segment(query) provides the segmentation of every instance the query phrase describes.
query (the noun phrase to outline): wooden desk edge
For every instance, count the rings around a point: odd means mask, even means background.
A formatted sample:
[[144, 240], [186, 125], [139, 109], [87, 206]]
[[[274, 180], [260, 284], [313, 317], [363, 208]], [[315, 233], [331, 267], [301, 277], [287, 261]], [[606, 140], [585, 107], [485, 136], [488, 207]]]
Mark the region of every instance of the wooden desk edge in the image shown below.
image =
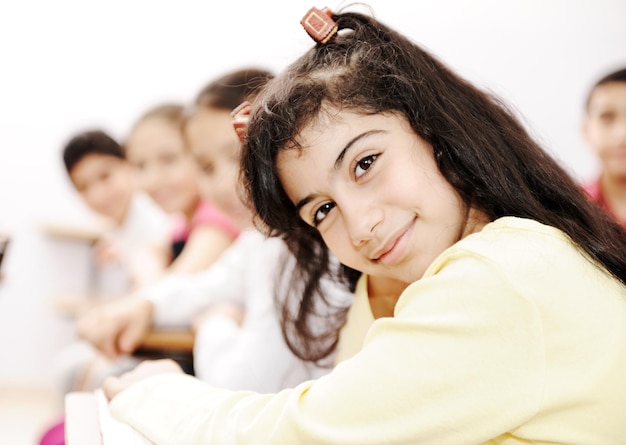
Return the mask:
[[64, 225], [57, 223], [45, 223], [40, 226], [43, 233], [49, 236], [60, 238], [87, 242], [92, 243], [96, 241], [101, 237], [105, 230], [91, 227], [83, 227]]
[[[182, 329], [153, 329], [145, 336], [138, 348], [153, 350], [171, 350], [183, 352], [193, 352], [194, 335], [190, 330]], [[83, 310], [89, 307], [93, 307], [100, 303], [108, 301], [99, 297], [95, 294], [82, 296], [66, 294], [56, 296], [51, 303], [54, 310], [63, 316], [74, 318]]]
[[194, 336], [192, 332], [187, 330], [152, 330], [144, 338], [140, 346], [143, 349], [152, 349], [163, 350], [161, 349], [173, 350], [185, 352], [193, 352]]

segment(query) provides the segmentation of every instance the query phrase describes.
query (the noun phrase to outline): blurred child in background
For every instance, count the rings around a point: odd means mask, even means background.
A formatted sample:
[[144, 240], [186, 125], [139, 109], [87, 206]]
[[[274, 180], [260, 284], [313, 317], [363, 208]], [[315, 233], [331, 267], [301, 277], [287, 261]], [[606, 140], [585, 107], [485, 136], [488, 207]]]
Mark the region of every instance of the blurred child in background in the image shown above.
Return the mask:
[[177, 216], [172, 235], [172, 262], [167, 271], [171, 273], [184, 272], [193, 273], [203, 270], [219, 257], [238, 235], [238, 228], [221, 212], [215, 208], [213, 204], [201, 198], [199, 188], [199, 171], [192, 155], [186, 145], [181, 131], [184, 115], [184, 106], [176, 104], [165, 104], [154, 107], [141, 116], [133, 126], [124, 145], [126, 155], [132, 165], [136, 168], [140, 185], [164, 211]]
[[[199, 170], [193, 157], [186, 145], [182, 132], [185, 110], [180, 104], [163, 104], [149, 109], [133, 125], [123, 148], [105, 134], [89, 135], [99, 141], [97, 152], [84, 160], [80, 154], [84, 145], [80, 138], [70, 143], [64, 158], [73, 181], [86, 200], [97, 211], [116, 220], [122, 219], [123, 209], [131, 201], [128, 191], [135, 178], [138, 185], [160, 207], [159, 211], [171, 215], [173, 220], [164, 242], [160, 244], [160, 279], [165, 274], [177, 275], [194, 274], [209, 267], [226, 250], [239, 234], [239, 228], [228, 217], [200, 195]], [[105, 354], [93, 347], [92, 342], [81, 341], [69, 346], [56, 358], [55, 371], [61, 381], [61, 392], [93, 390], [98, 387], [106, 376], [118, 374], [134, 367], [140, 360], [130, 355], [131, 349], [124, 354], [113, 354], [104, 348]], [[92, 320], [93, 314], [108, 313], [118, 305], [125, 306], [132, 290], [139, 292], [144, 286], [126, 289], [126, 297], [99, 305], [87, 312], [86, 318]], [[105, 335], [108, 327], [105, 323], [88, 326], [94, 335]], [[45, 434], [54, 435], [63, 430], [64, 422], [60, 421]], [[111, 246], [101, 249], [103, 257], [110, 256]], [[142, 280], [141, 285], [161, 283], [154, 277], [153, 281]], [[136, 320], [129, 320], [134, 332], [138, 332]], [[79, 326], [85, 326], [85, 316], [79, 320]], [[228, 131], [236, 138], [229, 120]], [[148, 329], [136, 339], [138, 344]]]
[[72, 183], [90, 209], [107, 220], [112, 228], [97, 241], [94, 247], [96, 264], [99, 272], [97, 281], [100, 292], [105, 289], [114, 290], [118, 294], [124, 294], [137, 287], [152, 283], [161, 275], [168, 262], [168, 233], [171, 224], [165, 213], [144, 193], [138, 190], [132, 168], [125, 159], [121, 146], [107, 134], [99, 129], [78, 133], [69, 140], [63, 151], [63, 161]]
[[[138, 189], [134, 170], [125, 158], [123, 150], [119, 143], [102, 130], [89, 130], [75, 134], [64, 146], [62, 154], [63, 161], [70, 180], [88, 207], [97, 214], [105, 218], [111, 228], [94, 245], [96, 269], [95, 292], [98, 297], [121, 297], [127, 295], [132, 291], [154, 283], [164, 272], [171, 260], [170, 247], [171, 220], [143, 191]], [[68, 392], [78, 390], [89, 390], [98, 386], [107, 375], [122, 372], [135, 366], [139, 361], [131, 357], [120, 357], [112, 361], [105, 357], [87, 342], [77, 341], [65, 346], [55, 357], [52, 364], [52, 371], [61, 397]], [[47, 431], [42, 438], [42, 444], [62, 443], [64, 422], [60, 420]], [[84, 300], [84, 307], [77, 308], [78, 314], [95, 304], [104, 304], [102, 298]]]
[[[160, 243], [160, 273], [194, 273], [206, 268], [220, 256], [238, 234], [240, 230], [226, 216], [199, 196], [199, 171], [182, 135], [183, 107], [179, 105], [164, 105], [151, 108], [134, 124], [123, 150], [116, 142], [102, 134], [88, 136], [93, 139], [97, 137], [98, 143], [89, 146], [117, 154], [106, 156], [96, 153], [87, 158], [80, 159], [77, 154], [85, 147], [85, 136], [72, 140], [65, 152], [66, 165], [71, 165], [71, 177], [79, 190], [92, 207], [116, 220], [122, 218], [122, 208], [130, 202], [130, 189], [135, 173], [138, 185], [157, 203], [161, 210], [173, 215], [175, 220], [170, 229], [169, 240]], [[106, 376], [119, 373], [137, 364], [139, 360], [129, 355], [107, 356], [99, 352], [87, 342], [79, 342], [65, 349], [58, 357], [57, 374], [62, 375], [64, 392], [75, 390], [89, 390], [98, 387]], [[124, 296], [143, 287], [125, 288]], [[141, 285], [155, 284], [157, 276], [150, 281], [143, 280]], [[146, 269], [150, 262], [143, 256], [144, 260], [140, 262]], [[91, 326], [95, 330], [100, 331], [101, 326]], [[126, 246], [133, 249], [133, 244], [129, 242]]]
[[[122, 148], [118, 142], [101, 130], [91, 130], [76, 134], [65, 145], [62, 155], [65, 167], [74, 186], [90, 209], [108, 220], [112, 228], [95, 244], [96, 261], [98, 274], [96, 293], [102, 294], [102, 289], [114, 291], [115, 297], [127, 296], [131, 291], [153, 283], [161, 276], [169, 261], [169, 241], [170, 223], [166, 214], [144, 193], [137, 188], [133, 169], [125, 158]], [[95, 388], [109, 372], [128, 369], [137, 363], [135, 359], [125, 358], [110, 362], [88, 343], [82, 341], [69, 344], [58, 353], [53, 364], [53, 373], [58, 380], [61, 394], [74, 390], [83, 390]], [[84, 300], [86, 307], [102, 303], [102, 298]], [[78, 316], [85, 307], [77, 308]], [[110, 297], [111, 293], [105, 291], [106, 297]]]
[[626, 67], [606, 75], [595, 84], [591, 90], [587, 99], [583, 129], [584, 137], [588, 144], [600, 161], [600, 173], [597, 179], [585, 184], [585, 189], [592, 200], [596, 202], [611, 216], [619, 222], [622, 226], [626, 227]]

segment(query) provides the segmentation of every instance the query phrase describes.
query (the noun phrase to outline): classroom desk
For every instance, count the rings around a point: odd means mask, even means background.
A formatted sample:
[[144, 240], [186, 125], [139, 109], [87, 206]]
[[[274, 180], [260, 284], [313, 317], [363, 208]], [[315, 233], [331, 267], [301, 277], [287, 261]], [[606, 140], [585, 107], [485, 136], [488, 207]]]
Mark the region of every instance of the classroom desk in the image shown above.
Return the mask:
[[152, 330], [145, 336], [140, 346], [134, 351], [133, 356], [146, 360], [154, 360], [168, 358], [176, 361], [187, 374], [194, 375], [193, 358], [193, 351], [194, 337], [192, 332], [187, 330], [175, 330]]
[[[141, 359], [152, 360], [170, 358], [176, 361], [186, 373], [193, 375], [193, 355], [194, 335], [189, 329], [154, 329], [147, 333], [138, 348], [134, 351], [133, 356]], [[101, 298], [94, 294], [83, 296], [67, 294], [55, 297], [52, 302], [54, 310], [63, 316], [70, 318], [76, 318], [79, 313], [110, 299], [106, 298]]]
[[94, 243], [104, 234], [108, 227], [103, 226], [93, 227], [95, 226], [85, 226], [71, 225], [63, 223], [58, 223], [50, 222], [41, 225], [41, 229], [44, 234], [56, 238], [75, 241], [81, 241], [89, 243]]
[[[190, 330], [182, 329], [155, 329], [147, 334], [142, 343], [142, 345], [149, 349], [160, 348], [182, 351], [190, 351], [193, 347], [193, 335]], [[61, 315], [71, 318], [76, 318], [81, 311], [97, 306], [107, 301], [112, 301], [109, 297], [102, 298], [95, 294], [85, 295], [63, 294], [55, 297], [52, 301], [52, 305], [54, 310]]]

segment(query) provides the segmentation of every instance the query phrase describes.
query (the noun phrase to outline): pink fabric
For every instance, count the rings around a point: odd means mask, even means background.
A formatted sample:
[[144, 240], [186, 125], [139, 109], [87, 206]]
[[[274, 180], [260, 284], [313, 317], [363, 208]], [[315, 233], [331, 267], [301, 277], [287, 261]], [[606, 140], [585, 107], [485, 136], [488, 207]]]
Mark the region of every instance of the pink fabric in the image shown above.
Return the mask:
[[64, 419], [55, 424], [50, 428], [46, 431], [40, 440], [39, 445], [65, 445]]
[[605, 199], [600, 182], [600, 177], [595, 180], [587, 183], [583, 185], [583, 189], [591, 200], [596, 203], [609, 215], [621, 224], [626, 229], [626, 221], [620, 221], [609, 206]]
[[599, 178], [595, 180], [583, 185], [583, 189], [591, 199], [591, 200], [600, 204], [605, 208], [605, 203], [604, 198], [601, 191], [600, 182]]
[[187, 222], [183, 216], [175, 218], [173, 223], [172, 238], [172, 242], [186, 241], [194, 228], [205, 225], [214, 226], [222, 230], [235, 239], [239, 234], [240, 230], [231, 220], [213, 205], [205, 201], [200, 201], [198, 206], [191, 221]]

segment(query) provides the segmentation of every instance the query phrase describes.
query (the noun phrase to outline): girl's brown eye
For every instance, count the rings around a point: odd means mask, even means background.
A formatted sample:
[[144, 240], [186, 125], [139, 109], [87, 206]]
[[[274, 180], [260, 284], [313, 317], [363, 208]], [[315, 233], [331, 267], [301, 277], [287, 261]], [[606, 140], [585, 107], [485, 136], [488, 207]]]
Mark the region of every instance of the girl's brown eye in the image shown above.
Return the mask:
[[319, 207], [315, 213], [313, 220], [313, 224], [316, 228], [317, 227], [327, 215], [330, 211], [331, 209], [335, 207], [335, 203], [330, 202], [323, 204], [320, 208]]
[[378, 155], [369, 155], [359, 160], [356, 164], [354, 172], [356, 178], [358, 178], [364, 174], [371, 166], [375, 161]]

